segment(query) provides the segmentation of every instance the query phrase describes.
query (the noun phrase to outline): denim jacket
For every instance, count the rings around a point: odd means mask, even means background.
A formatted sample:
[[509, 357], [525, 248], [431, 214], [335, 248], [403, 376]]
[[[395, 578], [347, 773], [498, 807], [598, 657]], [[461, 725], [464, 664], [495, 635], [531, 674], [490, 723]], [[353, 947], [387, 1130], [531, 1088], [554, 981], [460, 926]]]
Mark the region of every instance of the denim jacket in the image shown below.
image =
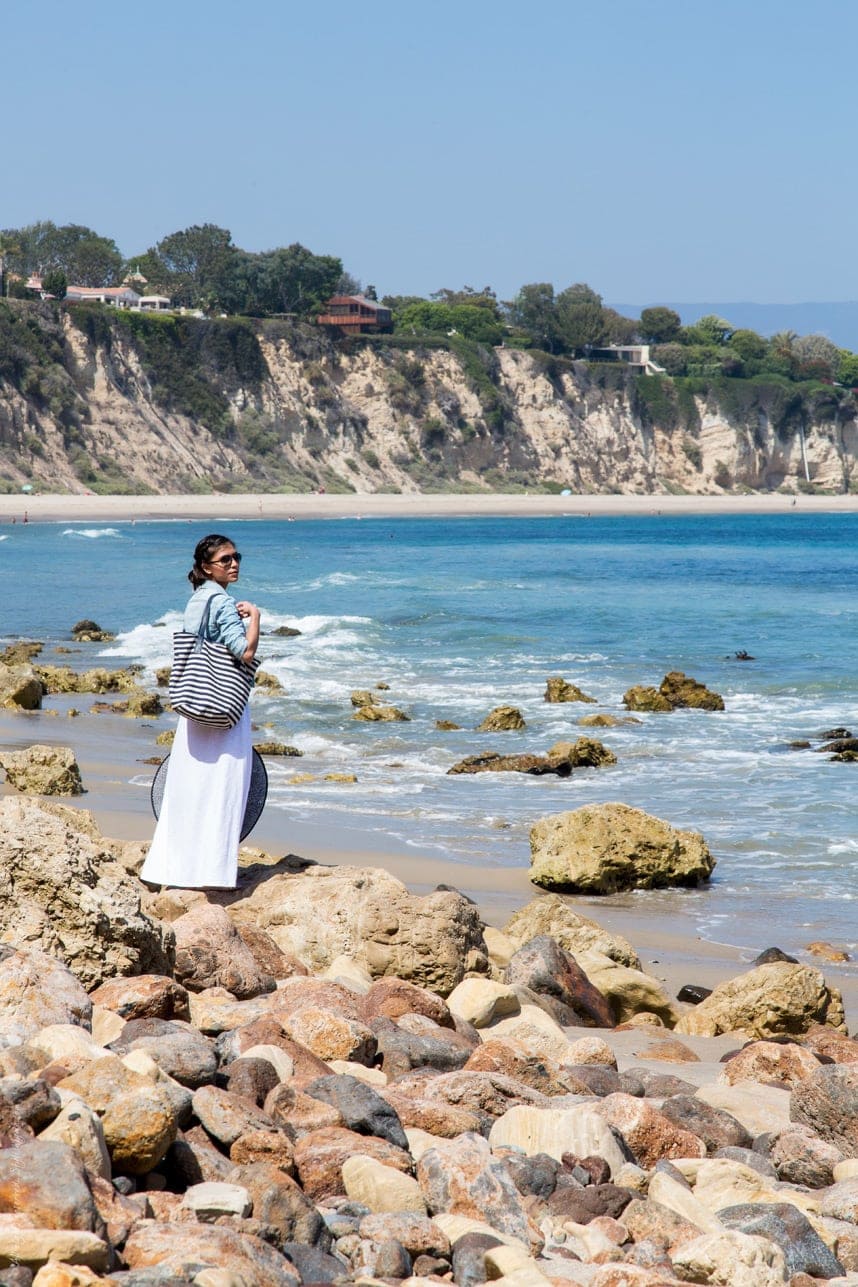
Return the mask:
[[183, 629], [195, 634], [199, 629], [208, 598], [215, 599], [211, 607], [206, 635], [208, 641], [222, 643], [240, 660], [243, 656], [247, 647], [245, 626], [238, 612], [234, 601], [224, 588], [213, 581], [207, 580], [192, 595], [185, 610]]

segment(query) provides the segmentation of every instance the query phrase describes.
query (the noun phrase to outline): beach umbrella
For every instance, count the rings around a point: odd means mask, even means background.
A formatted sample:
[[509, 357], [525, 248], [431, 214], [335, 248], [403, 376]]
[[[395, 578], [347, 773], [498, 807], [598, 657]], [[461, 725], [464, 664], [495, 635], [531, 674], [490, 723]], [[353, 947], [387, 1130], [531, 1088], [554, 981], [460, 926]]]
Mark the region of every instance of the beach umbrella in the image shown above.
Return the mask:
[[[240, 839], [244, 840], [256, 824], [263, 810], [267, 797], [268, 777], [264, 762], [258, 752], [254, 748], [253, 752], [251, 778], [241, 830]], [[151, 786], [150, 795], [151, 806], [156, 819], [159, 818], [166, 781], [169, 754], [162, 762], [156, 773]]]

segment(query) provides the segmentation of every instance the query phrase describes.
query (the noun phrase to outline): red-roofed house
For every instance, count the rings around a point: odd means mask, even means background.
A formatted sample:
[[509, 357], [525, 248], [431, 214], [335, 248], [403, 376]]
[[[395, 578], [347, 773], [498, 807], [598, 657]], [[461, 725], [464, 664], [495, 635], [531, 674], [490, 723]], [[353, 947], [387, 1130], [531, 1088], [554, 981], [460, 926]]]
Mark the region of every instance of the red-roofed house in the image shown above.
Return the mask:
[[336, 328], [344, 335], [383, 333], [392, 331], [392, 312], [375, 301], [359, 295], [335, 295], [329, 299], [325, 307], [326, 311], [317, 318], [318, 324]]

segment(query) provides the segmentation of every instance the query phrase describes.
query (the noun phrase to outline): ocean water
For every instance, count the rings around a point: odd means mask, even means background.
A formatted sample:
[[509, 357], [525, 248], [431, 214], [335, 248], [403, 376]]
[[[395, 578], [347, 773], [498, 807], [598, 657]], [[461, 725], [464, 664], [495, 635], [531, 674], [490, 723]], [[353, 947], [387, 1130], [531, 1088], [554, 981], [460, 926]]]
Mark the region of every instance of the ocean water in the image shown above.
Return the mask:
[[[285, 695], [254, 694], [254, 720], [304, 752], [304, 758], [270, 762], [270, 804], [289, 823], [346, 835], [357, 853], [396, 848], [468, 863], [528, 868], [528, 827], [542, 816], [597, 801], [619, 800], [703, 833], [719, 863], [708, 889], [634, 897], [676, 913], [689, 931], [724, 942], [826, 939], [858, 948], [858, 765], [834, 763], [814, 749], [788, 749], [840, 725], [858, 731], [858, 515], [647, 517], [413, 520], [348, 520], [230, 523], [226, 529], [245, 555], [238, 594], [262, 606], [262, 666], [283, 681]], [[80, 664], [141, 662], [151, 670], [170, 661], [170, 636], [185, 602], [191, 550], [202, 533], [225, 527], [214, 518], [210, 523], [36, 524], [8, 528], [0, 537], [7, 592], [7, 635], [67, 642], [70, 624], [85, 615], [118, 632], [116, 643], [90, 649]], [[481, 750], [539, 751], [585, 732], [599, 736], [619, 757], [615, 768], [579, 771], [567, 780], [510, 774], [449, 777], [445, 771], [458, 759]], [[640, 724], [596, 731], [579, 728], [580, 716], [601, 710], [622, 716], [621, 695], [632, 683], [654, 684], [677, 668], [724, 694], [726, 711], [640, 715]], [[369, 724], [353, 721], [349, 694], [382, 681], [391, 687], [382, 697], [410, 713], [409, 723]], [[528, 724], [524, 731], [487, 735], [474, 730], [493, 705], [519, 705]], [[560, 674], [597, 698], [599, 706], [544, 703], [547, 676]], [[355, 772], [358, 784], [289, 784], [295, 773]], [[301, 630], [295, 639], [270, 634], [280, 624]], [[459, 732], [436, 731], [441, 718], [461, 724]], [[135, 776], [127, 791], [143, 792], [147, 780]], [[751, 663], [735, 660], [737, 649], [754, 655]]]

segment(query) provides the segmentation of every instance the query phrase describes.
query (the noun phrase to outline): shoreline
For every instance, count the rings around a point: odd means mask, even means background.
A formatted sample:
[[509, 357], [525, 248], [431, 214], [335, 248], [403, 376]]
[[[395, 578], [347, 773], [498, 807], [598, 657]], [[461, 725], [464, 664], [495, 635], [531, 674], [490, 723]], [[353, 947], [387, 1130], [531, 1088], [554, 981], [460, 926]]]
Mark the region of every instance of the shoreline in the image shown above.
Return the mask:
[[96, 522], [191, 521], [219, 517], [236, 520], [279, 520], [464, 517], [561, 517], [750, 515], [844, 513], [858, 513], [858, 493], [830, 496], [773, 493], [745, 495], [646, 495], [616, 494], [578, 495], [453, 493], [287, 494], [271, 492], [221, 495], [160, 495], [154, 496], [18, 494], [0, 496], [0, 523], [22, 523], [26, 512], [28, 523], [92, 521]]

